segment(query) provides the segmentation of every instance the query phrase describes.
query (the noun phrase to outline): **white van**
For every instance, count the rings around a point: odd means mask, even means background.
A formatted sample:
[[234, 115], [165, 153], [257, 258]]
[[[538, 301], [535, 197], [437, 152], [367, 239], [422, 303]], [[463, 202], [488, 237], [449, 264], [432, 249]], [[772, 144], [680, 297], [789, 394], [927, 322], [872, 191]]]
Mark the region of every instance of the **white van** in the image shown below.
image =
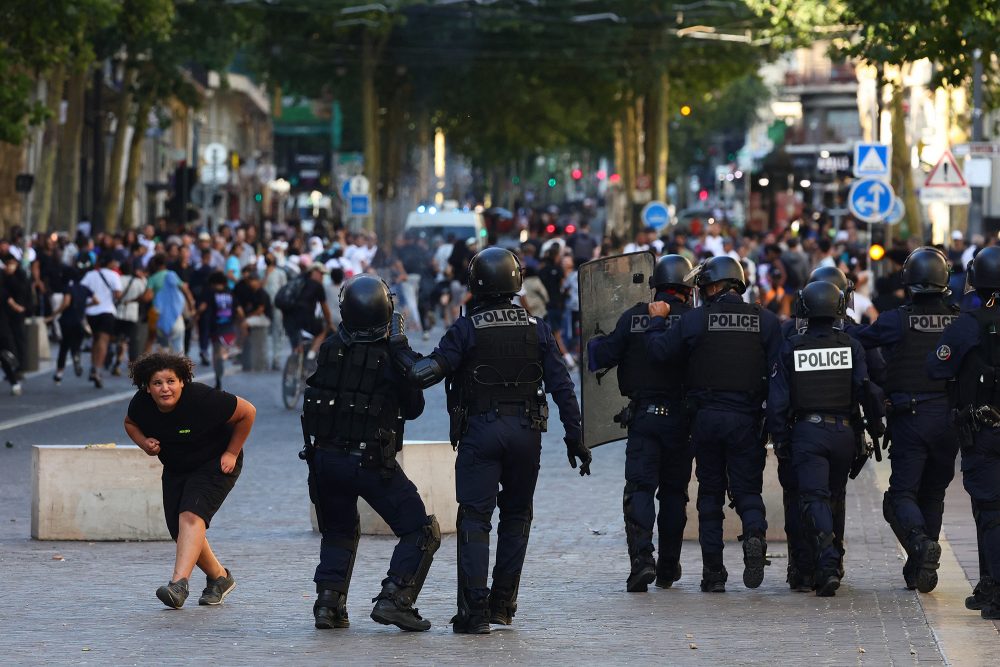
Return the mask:
[[446, 202], [441, 209], [433, 206], [421, 206], [407, 215], [404, 231], [408, 233], [415, 233], [426, 240], [430, 248], [436, 236], [446, 241], [450, 234], [457, 242], [466, 242], [470, 238], [475, 238], [477, 250], [485, 246], [487, 233], [482, 214], [474, 210], [460, 209], [453, 203]]

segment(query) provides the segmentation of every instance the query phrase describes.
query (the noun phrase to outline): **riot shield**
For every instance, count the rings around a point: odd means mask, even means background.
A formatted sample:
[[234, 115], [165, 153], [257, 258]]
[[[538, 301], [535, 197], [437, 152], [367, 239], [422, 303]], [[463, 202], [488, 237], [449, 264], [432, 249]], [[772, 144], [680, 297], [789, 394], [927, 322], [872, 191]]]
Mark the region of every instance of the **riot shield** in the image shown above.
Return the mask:
[[578, 271], [579, 296], [583, 361], [581, 365], [581, 398], [583, 442], [591, 447], [626, 438], [628, 431], [613, 419], [627, 406], [629, 400], [620, 394], [616, 372], [612, 369], [603, 369], [595, 373], [588, 372], [587, 344], [592, 337], [612, 333], [619, 318], [624, 311], [639, 302], [649, 302], [653, 293], [648, 282], [654, 268], [655, 258], [651, 252], [637, 252], [592, 260], [581, 265]]

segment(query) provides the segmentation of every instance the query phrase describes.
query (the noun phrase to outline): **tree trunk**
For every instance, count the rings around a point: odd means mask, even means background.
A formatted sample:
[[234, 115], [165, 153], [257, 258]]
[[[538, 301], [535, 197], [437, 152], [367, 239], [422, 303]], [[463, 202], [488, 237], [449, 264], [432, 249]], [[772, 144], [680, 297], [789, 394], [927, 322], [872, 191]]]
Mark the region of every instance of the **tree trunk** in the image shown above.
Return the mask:
[[921, 213], [910, 165], [910, 148], [905, 126], [906, 120], [903, 108], [903, 98], [906, 93], [902, 85], [897, 84], [894, 88], [891, 103], [892, 150], [892, 182], [897, 195], [903, 198], [905, 209], [905, 227], [899, 231], [906, 237], [922, 238], [922, 224]]
[[379, 104], [375, 83], [375, 77], [377, 66], [377, 51], [373, 36], [366, 31], [363, 36], [361, 74], [361, 102], [364, 155], [364, 171], [370, 180], [371, 213], [365, 221], [365, 227], [370, 230], [374, 230], [379, 204], [381, 167], [380, 162], [380, 147], [378, 123]]
[[125, 155], [125, 147], [133, 99], [132, 86], [135, 76], [135, 70], [127, 67], [121, 91], [114, 111], [116, 119], [116, 127], [107, 175], [107, 186], [105, 192], [103, 206], [103, 230], [107, 232], [113, 232], [117, 227], [121, 202], [122, 182], [121, 172]]
[[33, 222], [32, 226], [35, 231], [43, 232], [47, 230], [52, 207], [53, 189], [59, 134], [59, 114], [66, 74], [65, 62], [55, 65], [47, 78], [45, 104], [48, 114], [44, 127], [40, 161], [37, 172], [34, 191]]
[[129, 149], [128, 162], [122, 200], [122, 230], [134, 229], [138, 227], [138, 222], [135, 218], [135, 199], [142, 166], [142, 151], [145, 140], [145, 135], [149, 122], [149, 114], [152, 106], [150, 97], [144, 95], [138, 103], [136, 119]]
[[653, 165], [651, 170], [653, 199], [666, 202], [667, 194], [669, 147], [669, 104], [670, 80], [667, 72], [662, 72], [658, 82], [657, 95], [656, 114], [654, 118], [655, 134], [655, 145]]
[[621, 182], [624, 194], [625, 207], [624, 214], [625, 226], [631, 236], [637, 232], [637, 221], [633, 213], [633, 194], [636, 186], [638, 148], [637, 143], [638, 132], [637, 127], [636, 108], [635, 104], [630, 102], [626, 108], [624, 127], [624, 161], [621, 173]]
[[90, 75], [89, 66], [77, 64], [68, 77], [66, 94], [67, 104], [66, 119], [59, 136], [56, 172], [56, 195], [50, 218], [50, 228], [54, 230], [72, 231], [79, 218], [80, 163], [81, 155], [81, 140], [84, 123], [86, 91]]

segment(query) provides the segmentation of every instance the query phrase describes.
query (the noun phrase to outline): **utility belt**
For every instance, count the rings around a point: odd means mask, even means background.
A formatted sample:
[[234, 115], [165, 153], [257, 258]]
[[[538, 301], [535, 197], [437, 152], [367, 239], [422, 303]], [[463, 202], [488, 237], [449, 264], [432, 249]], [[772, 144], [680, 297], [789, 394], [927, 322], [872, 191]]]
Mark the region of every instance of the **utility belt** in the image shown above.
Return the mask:
[[341, 452], [345, 455], [359, 457], [359, 466], [367, 468], [381, 469], [385, 477], [391, 476], [396, 467], [396, 457], [397, 445], [395, 432], [379, 428], [376, 441], [354, 441], [337, 438], [316, 438], [313, 445], [318, 450]]
[[682, 415], [688, 417], [688, 411], [684, 403], [679, 399], [672, 399], [665, 396], [633, 399], [617, 414], [613, 417], [613, 421], [617, 423], [623, 428], [629, 428], [637, 417], [644, 414], [658, 416]]
[[469, 416], [482, 415], [489, 421], [493, 421], [498, 417], [517, 417], [521, 419], [521, 425], [544, 433], [547, 429], [547, 420], [549, 415], [548, 406], [545, 402], [537, 403], [533, 401], [493, 401], [487, 409], [477, 412], [469, 411]]
[[794, 419], [795, 423], [806, 422], [814, 424], [840, 425], [851, 428], [852, 424], [850, 417], [843, 415], [810, 412], [796, 414]]
[[952, 418], [955, 425], [961, 428], [965, 428], [977, 432], [985, 428], [1000, 428], [1000, 410], [991, 405], [987, 404], [976, 407], [974, 406], [967, 406], [961, 410], [957, 409], [952, 410]]
[[917, 415], [917, 406], [927, 402], [946, 399], [945, 393], [939, 393], [927, 394], [918, 399], [912, 395], [908, 401], [900, 402], [894, 402], [888, 398], [886, 400], [886, 413], [894, 415], [908, 414]]

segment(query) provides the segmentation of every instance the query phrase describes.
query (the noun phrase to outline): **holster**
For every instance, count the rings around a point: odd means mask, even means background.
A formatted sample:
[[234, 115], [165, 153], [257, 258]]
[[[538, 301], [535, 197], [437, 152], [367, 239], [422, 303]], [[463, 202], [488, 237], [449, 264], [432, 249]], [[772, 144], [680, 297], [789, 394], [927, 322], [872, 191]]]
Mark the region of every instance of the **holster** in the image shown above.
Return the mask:
[[629, 429], [634, 420], [635, 416], [635, 401], [630, 401], [620, 412], [613, 416], [613, 421], [618, 424], [624, 429]]
[[872, 454], [872, 449], [866, 441], [864, 423], [859, 411], [853, 410], [851, 417], [851, 421], [853, 429], [855, 441], [855, 456], [849, 474], [849, 479], [856, 479], [868, 461]]

